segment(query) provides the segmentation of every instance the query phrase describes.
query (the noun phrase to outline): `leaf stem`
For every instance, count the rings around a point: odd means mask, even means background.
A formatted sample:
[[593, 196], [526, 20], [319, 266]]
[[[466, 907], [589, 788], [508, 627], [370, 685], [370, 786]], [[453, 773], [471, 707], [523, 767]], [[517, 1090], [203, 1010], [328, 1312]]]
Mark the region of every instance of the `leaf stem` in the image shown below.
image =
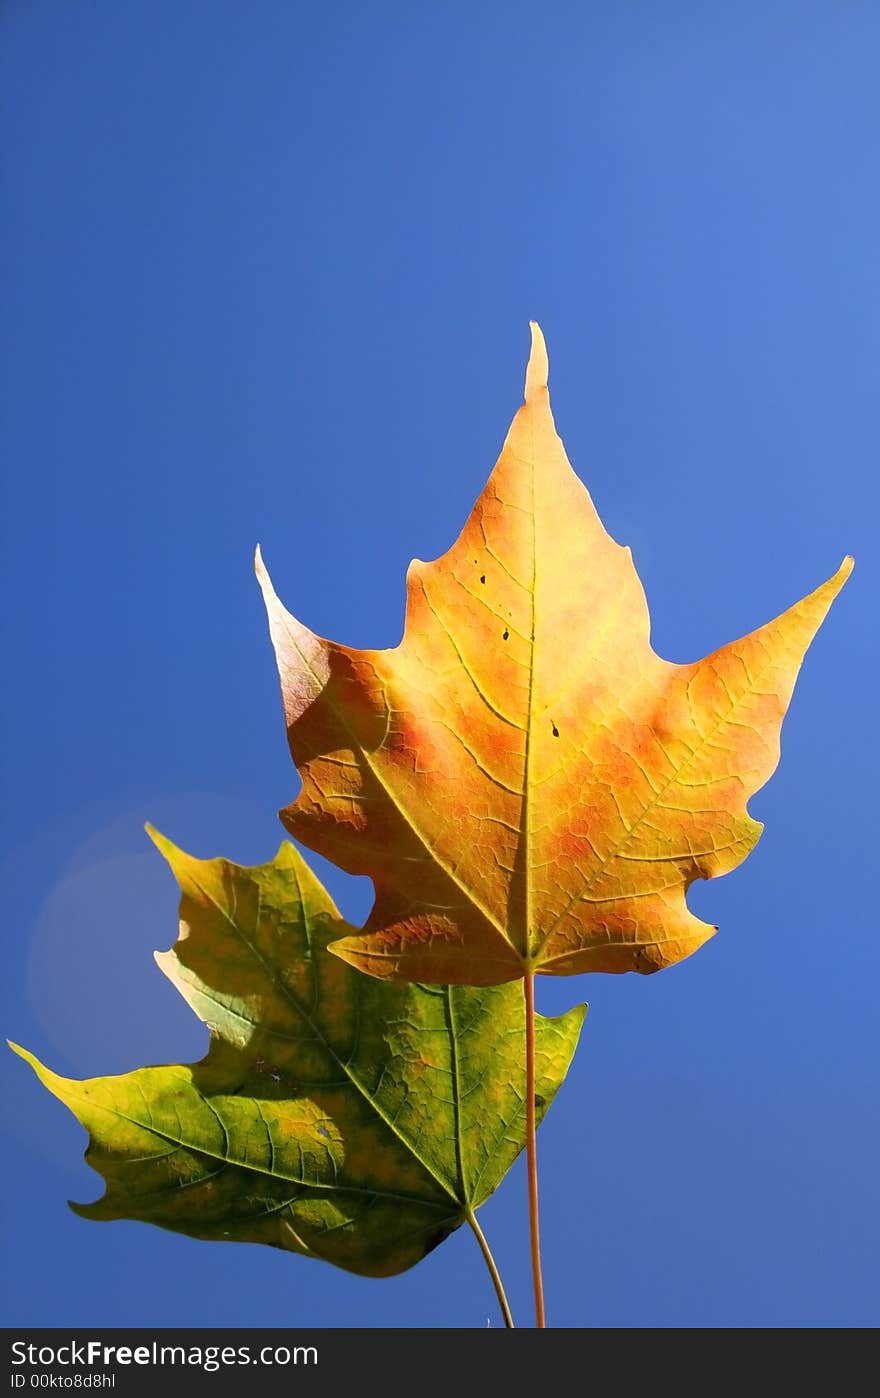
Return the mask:
[[535, 1021], [534, 972], [527, 972], [524, 977], [526, 1033], [526, 1133], [531, 1259], [535, 1300], [536, 1328], [546, 1328], [540, 1248], [537, 1161], [536, 1146], [535, 1059]]
[[497, 1296], [504, 1320], [505, 1327], [509, 1329], [515, 1328], [509, 1304], [497, 1265], [495, 1261], [487, 1240], [473, 1211], [469, 1209], [465, 1217], [475, 1236], [489, 1271]]

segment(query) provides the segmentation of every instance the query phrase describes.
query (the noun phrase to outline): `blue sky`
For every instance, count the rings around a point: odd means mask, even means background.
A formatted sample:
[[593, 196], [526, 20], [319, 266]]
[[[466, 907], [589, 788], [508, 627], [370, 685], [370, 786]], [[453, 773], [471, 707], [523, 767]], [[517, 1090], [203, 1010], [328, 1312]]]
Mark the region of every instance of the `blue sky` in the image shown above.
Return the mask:
[[[206, 1035], [151, 962], [176, 934], [176, 888], [141, 830], [147, 818], [192, 853], [261, 862], [283, 835], [275, 811], [296, 793], [251, 553], [259, 540], [282, 598], [315, 630], [355, 645], [395, 645], [401, 633], [406, 563], [448, 548], [490, 470], [520, 396], [531, 316], [548, 336], [554, 411], [570, 455], [614, 537], [631, 546], [652, 607], [654, 647], [670, 660], [691, 660], [773, 616], [856, 554], [857, 569], [808, 656], [783, 734], [782, 766], [751, 807], [767, 828], [758, 849], [733, 876], [691, 889], [691, 906], [722, 930], [697, 956], [657, 977], [595, 977], [539, 984], [539, 1009], [591, 1001], [579, 1057], [541, 1135], [544, 1252], [550, 1323], [573, 1326], [857, 1326], [878, 1322], [876, 812], [876, 645], [880, 187], [878, 168], [880, 13], [872, 3], [495, 3], [132, 3], [7, 0], [0, 11], [3, 356], [4, 788], [0, 858], [4, 904], [3, 1030], [61, 1071], [80, 1076], [201, 1056]], [[462, 1231], [404, 1278], [372, 1283], [269, 1249], [202, 1244], [133, 1223], [87, 1224], [65, 1208], [101, 1191], [81, 1157], [85, 1134], [9, 1054], [2, 1064], [7, 1325], [484, 1325], [497, 1309], [471, 1237]], [[530, 1319], [524, 1172], [518, 1166], [482, 1212], [519, 1319]], [[317, 863], [347, 916], [365, 917], [371, 890]]]

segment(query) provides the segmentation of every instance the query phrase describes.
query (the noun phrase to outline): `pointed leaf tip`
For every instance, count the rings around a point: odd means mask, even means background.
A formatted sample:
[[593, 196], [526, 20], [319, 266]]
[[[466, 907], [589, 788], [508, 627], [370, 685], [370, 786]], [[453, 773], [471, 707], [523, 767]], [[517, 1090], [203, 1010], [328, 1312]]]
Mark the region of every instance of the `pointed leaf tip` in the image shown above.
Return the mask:
[[854, 558], [850, 555], [846, 555], [835, 573], [829, 578], [824, 586], [829, 591], [829, 604], [840, 592], [848, 580], [854, 568]]
[[537, 322], [531, 320], [530, 324], [531, 336], [531, 349], [526, 373], [525, 388], [525, 398], [527, 402], [541, 390], [547, 387], [549, 370], [546, 345], [542, 331]]
[[265, 605], [271, 616], [271, 606], [273, 602], [280, 610], [281, 604], [262, 554], [261, 547], [257, 545], [254, 558], [254, 569], [257, 580], [262, 593]]
[[10, 1050], [30, 1066], [39, 1076], [39, 1069], [43, 1067], [36, 1058], [34, 1054], [13, 1040], [7, 1039], [6, 1042]]
[[145, 822], [144, 829], [152, 843], [168, 862], [172, 862], [173, 856], [179, 851], [172, 841], [149, 822]]

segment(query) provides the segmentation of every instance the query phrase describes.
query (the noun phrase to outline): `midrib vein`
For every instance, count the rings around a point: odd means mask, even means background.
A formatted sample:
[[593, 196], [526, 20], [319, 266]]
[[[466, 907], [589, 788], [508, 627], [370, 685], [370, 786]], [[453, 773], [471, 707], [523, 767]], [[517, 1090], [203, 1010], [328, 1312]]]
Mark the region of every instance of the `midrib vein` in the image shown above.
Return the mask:
[[532, 924], [531, 833], [530, 767], [534, 714], [534, 696], [536, 628], [537, 534], [536, 517], [535, 440], [534, 409], [532, 406], [529, 419], [531, 443], [530, 459], [531, 505], [530, 515], [532, 540], [531, 556], [530, 621], [529, 674], [527, 705], [527, 720], [523, 780], [522, 825], [524, 876], [524, 917], [525, 925], [522, 931], [521, 944], [526, 962], [530, 964], [531, 950], [530, 943]]
[[464, 1171], [462, 1143], [461, 1102], [457, 1026], [453, 998], [453, 988], [447, 984], [444, 988], [451, 1048], [451, 1057], [450, 1061], [454, 1117], [455, 1152], [459, 1186], [462, 1200], [470, 1205]]

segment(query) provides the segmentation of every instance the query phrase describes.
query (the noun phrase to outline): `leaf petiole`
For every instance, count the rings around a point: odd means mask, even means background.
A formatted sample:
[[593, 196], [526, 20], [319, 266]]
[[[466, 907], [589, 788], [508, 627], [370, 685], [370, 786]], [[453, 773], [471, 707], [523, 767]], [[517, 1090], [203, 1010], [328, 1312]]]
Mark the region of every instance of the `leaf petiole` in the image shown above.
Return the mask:
[[509, 1304], [500, 1274], [487, 1240], [478, 1221], [474, 1212], [470, 1209], [465, 1216], [475, 1236], [490, 1274], [504, 1319], [505, 1327], [509, 1329], [515, 1328]]
[[523, 978], [525, 1001], [526, 1035], [526, 1137], [531, 1257], [535, 1300], [536, 1328], [546, 1328], [540, 1247], [536, 1137], [535, 1066], [535, 1021], [534, 972], [527, 972]]

